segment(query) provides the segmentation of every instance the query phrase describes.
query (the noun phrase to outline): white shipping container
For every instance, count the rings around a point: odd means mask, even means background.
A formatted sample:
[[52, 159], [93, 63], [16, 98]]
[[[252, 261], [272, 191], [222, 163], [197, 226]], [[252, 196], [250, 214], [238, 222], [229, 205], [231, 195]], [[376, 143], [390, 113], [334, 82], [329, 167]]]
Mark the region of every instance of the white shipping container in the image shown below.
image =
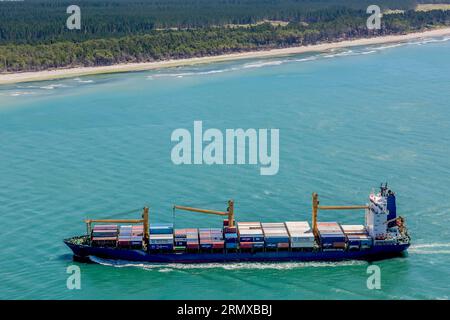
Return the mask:
[[285, 224], [288, 228], [294, 227], [309, 228], [310, 228], [309, 223], [306, 221], [289, 221], [285, 222]]
[[156, 234], [154, 235], [150, 234], [149, 241], [150, 244], [173, 244], [173, 235], [162, 235]]
[[290, 244], [292, 248], [310, 248], [314, 247], [315, 241], [314, 243], [314, 238], [310, 238], [304, 241], [290, 241]]
[[264, 228], [285, 228], [284, 223], [280, 223], [276, 222], [278, 223], [261, 223], [261, 226]]
[[362, 225], [341, 225], [341, 226], [345, 233], [364, 233], [366, 232], [366, 228]]

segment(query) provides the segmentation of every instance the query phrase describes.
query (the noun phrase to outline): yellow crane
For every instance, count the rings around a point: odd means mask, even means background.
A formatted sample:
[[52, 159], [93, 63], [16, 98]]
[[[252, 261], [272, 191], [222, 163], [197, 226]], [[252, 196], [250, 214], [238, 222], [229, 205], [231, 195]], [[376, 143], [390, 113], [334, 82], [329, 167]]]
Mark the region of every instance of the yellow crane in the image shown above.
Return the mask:
[[235, 224], [234, 217], [234, 203], [233, 199], [228, 201], [228, 206], [227, 210], [223, 212], [214, 210], [203, 209], [191, 207], [176, 205], [173, 206], [174, 210], [177, 209], [187, 211], [202, 213], [209, 214], [224, 216], [228, 216], [228, 226], [232, 228]]
[[317, 222], [318, 210], [353, 210], [366, 209], [370, 208], [366, 205], [354, 206], [320, 206], [319, 203], [318, 194], [313, 192], [312, 197], [312, 226], [314, 234], [317, 235]]
[[144, 238], [146, 242], [149, 238], [149, 208], [144, 206], [142, 215], [142, 219], [86, 219], [85, 221], [87, 228], [88, 235], [92, 234], [91, 233], [91, 227], [92, 223], [119, 223], [136, 224], [143, 223], [144, 234]]

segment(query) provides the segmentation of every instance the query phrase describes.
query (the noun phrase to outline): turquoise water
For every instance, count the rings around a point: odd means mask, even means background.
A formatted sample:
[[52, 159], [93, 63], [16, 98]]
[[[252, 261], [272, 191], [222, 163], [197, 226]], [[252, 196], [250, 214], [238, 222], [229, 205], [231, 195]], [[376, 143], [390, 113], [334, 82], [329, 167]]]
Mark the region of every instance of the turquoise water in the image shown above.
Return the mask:
[[[448, 195], [450, 176], [450, 153], [448, 136], [450, 131], [450, 40], [441, 38], [402, 44], [343, 49], [327, 53], [241, 61], [147, 72], [89, 77], [0, 87], [0, 244], [0, 298], [18, 299], [29, 298], [84, 299], [89, 298], [188, 299], [347, 299], [450, 298], [450, 254], [450, 199]], [[70, 251], [62, 243], [63, 238], [85, 232], [84, 217], [106, 218], [150, 204], [152, 221], [172, 222], [172, 204], [197, 205], [224, 211], [227, 198], [235, 198], [237, 219], [243, 221], [311, 220], [310, 194], [317, 190], [324, 204], [364, 204], [370, 190], [387, 180], [396, 193], [400, 213], [406, 217], [413, 241], [408, 257], [375, 262], [381, 269], [381, 290], [369, 290], [366, 285], [368, 262], [201, 265], [197, 266], [136, 265], [123, 262], [117, 266], [101, 259], [100, 264], [72, 263]], [[256, 165], [175, 166], [170, 159], [172, 130], [179, 128], [193, 129], [193, 120], [202, 120], [204, 128], [280, 128], [280, 169], [276, 176], [261, 176]], [[219, 227], [221, 222], [218, 217], [179, 212], [174, 221], [178, 227]], [[322, 212], [318, 219], [350, 223], [363, 223], [363, 213], [356, 212]], [[81, 290], [68, 290], [66, 268], [73, 264], [81, 268]], [[140, 214], [137, 210], [123, 217], [136, 218]]]

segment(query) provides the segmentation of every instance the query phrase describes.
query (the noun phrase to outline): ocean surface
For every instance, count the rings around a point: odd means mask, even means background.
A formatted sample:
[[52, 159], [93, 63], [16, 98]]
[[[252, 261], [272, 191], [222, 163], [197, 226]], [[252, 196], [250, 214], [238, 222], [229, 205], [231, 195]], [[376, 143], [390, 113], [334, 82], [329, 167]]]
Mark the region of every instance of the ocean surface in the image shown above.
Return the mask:
[[[379, 45], [268, 59], [254, 59], [146, 72], [106, 75], [4, 86], [0, 89], [0, 299], [185, 299], [448, 299], [450, 295], [450, 141], [450, 38], [435, 38], [400, 44]], [[76, 263], [61, 240], [85, 232], [84, 218], [138, 218], [143, 205], [150, 205], [150, 221], [175, 222], [177, 227], [221, 227], [221, 218], [192, 213], [171, 211], [173, 203], [225, 210], [227, 198], [235, 199], [237, 219], [241, 221], [311, 220], [311, 192], [318, 192], [323, 205], [364, 204], [371, 190], [386, 180], [397, 194], [398, 212], [405, 217], [413, 240], [408, 256], [375, 262], [381, 268], [381, 290], [367, 288], [367, 263], [355, 261], [336, 263], [285, 263], [174, 265], [148, 265], [97, 259], [98, 264]], [[280, 167], [277, 175], [261, 177], [258, 165], [174, 165], [171, 160], [171, 132], [179, 127], [193, 131], [193, 120], [203, 120], [203, 128], [270, 128], [280, 129]], [[319, 212], [319, 220], [364, 223], [363, 212]], [[81, 271], [81, 290], [69, 290], [66, 285], [70, 265], [78, 265]]]

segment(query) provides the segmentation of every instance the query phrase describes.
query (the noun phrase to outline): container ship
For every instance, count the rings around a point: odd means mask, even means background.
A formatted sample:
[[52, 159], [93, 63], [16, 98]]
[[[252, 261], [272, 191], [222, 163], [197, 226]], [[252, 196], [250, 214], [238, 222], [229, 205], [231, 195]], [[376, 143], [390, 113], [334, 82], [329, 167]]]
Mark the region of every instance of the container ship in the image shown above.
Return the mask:
[[[90, 261], [91, 256], [107, 259], [157, 263], [199, 263], [316, 261], [365, 260], [377, 260], [402, 255], [410, 245], [410, 238], [403, 217], [397, 216], [395, 194], [385, 185], [380, 186], [380, 191], [370, 193], [367, 205], [353, 206], [320, 206], [318, 193], [312, 193], [312, 218], [311, 225], [306, 221], [264, 222], [247, 222], [235, 221], [234, 202], [230, 199], [226, 211], [219, 211], [174, 205], [173, 209], [208, 214], [224, 216], [222, 228], [189, 228], [177, 229], [171, 224], [149, 223], [149, 208], [143, 208], [142, 219], [91, 219], [85, 220], [87, 231], [86, 235], [76, 236], [63, 241], [72, 250], [76, 261]], [[318, 222], [318, 210], [365, 210], [365, 225], [346, 225], [335, 222]]]

